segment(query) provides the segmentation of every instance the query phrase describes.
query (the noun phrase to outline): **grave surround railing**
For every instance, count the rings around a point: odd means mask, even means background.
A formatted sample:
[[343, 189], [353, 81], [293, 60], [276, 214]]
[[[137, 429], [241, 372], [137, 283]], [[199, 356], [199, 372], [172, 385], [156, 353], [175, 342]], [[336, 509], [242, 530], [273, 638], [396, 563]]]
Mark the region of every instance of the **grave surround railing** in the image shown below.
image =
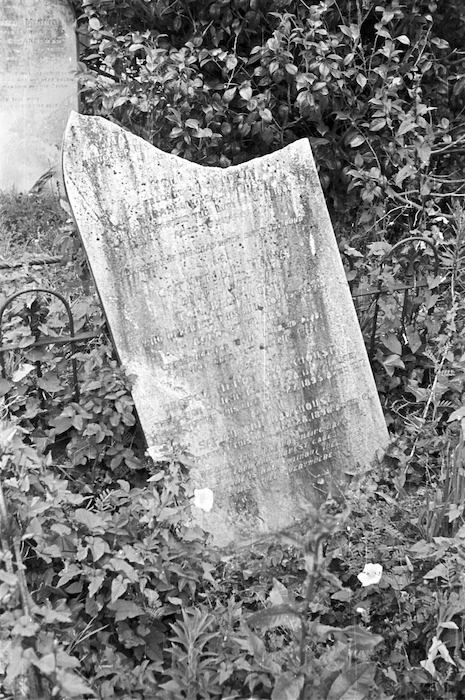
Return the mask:
[[[401, 334], [405, 332], [405, 322], [407, 314], [409, 295], [411, 291], [426, 287], [428, 282], [417, 277], [418, 260], [417, 247], [429, 247], [434, 257], [434, 274], [438, 275], [440, 264], [438, 249], [430, 239], [420, 236], [412, 236], [398, 242], [383, 257], [380, 262], [380, 271], [399, 249], [411, 246], [411, 254], [403, 257], [401, 264], [406, 281], [389, 287], [384, 286], [381, 278], [377, 285], [363, 290], [353, 289], [353, 283], [348, 282], [354, 301], [363, 297], [372, 296], [372, 326], [367, 350], [370, 362], [373, 362], [381, 296], [395, 292], [403, 292], [401, 316]], [[27, 348], [49, 345], [70, 345], [71, 351], [72, 386], [75, 400], [79, 399], [79, 384], [76, 360], [74, 356], [77, 349], [77, 345], [99, 337], [100, 333], [92, 332], [75, 333], [75, 324], [70, 304], [63, 295], [51, 289], [40, 287], [36, 288], [26, 288], [8, 297], [0, 307], [0, 358], [1, 378], [7, 379], [5, 356], [8, 352], [20, 350], [24, 347], [21, 343], [3, 344], [3, 328], [6, 311], [13, 301], [20, 296], [30, 294], [43, 294], [53, 296], [59, 299], [65, 308], [68, 320], [69, 334], [56, 337], [47, 336], [37, 328], [30, 328], [36, 340], [28, 344]], [[59, 257], [45, 256], [41, 258], [27, 259], [13, 264], [0, 262], [0, 270], [20, 268], [24, 265], [37, 266], [59, 263], [63, 260]], [[36, 361], [37, 376], [41, 377], [41, 361]], [[349, 267], [353, 266], [353, 260], [347, 255]]]

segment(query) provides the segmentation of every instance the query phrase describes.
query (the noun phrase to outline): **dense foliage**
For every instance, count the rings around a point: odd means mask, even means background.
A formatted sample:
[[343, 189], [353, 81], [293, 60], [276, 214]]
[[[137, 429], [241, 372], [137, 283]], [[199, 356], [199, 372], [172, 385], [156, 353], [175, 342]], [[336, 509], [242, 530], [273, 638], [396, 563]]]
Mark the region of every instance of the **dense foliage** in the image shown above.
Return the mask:
[[[130, 380], [117, 364], [72, 222], [45, 195], [1, 196], [2, 257], [13, 265], [27, 253], [59, 256], [61, 265], [37, 267], [28, 264], [1, 270], [1, 301], [23, 288], [48, 287], [70, 298], [79, 345], [33, 344], [38, 338], [59, 338], [70, 332], [64, 307], [54, 295], [32, 293], [14, 299], [5, 314], [2, 343], [18, 347], [5, 355], [6, 377], [0, 380], [0, 532], [0, 674], [3, 698], [243, 699], [302, 700], [461, 698], [465, 672], [464, 635], [465, 492], [463, 292], [465, 219], [459, 205], [463, 193], [464, 7], [460, 0], [389, 2], [330, 0], [313, 5], [291, 0], [74, 0], [81, 43], [81, 78], [83, 111], [112, 119], [165, 150], [207, 165], [226, 166], [274, 150], [302, 136], [311, 139], [394, 443], [383, 468], [354, 487], [341, 504], [330, 500], [293, 534], [247, 552], [218, 553], [185, 518], [191, 499], [188, 454], [168, 454], [155, 464], [146, 453], [130, 394]], [[400, 287], [415, 280], [416, 287], [405, 295]], [[79, 378], [75, 387], [72, 360]]]
[[348, 220], [359, 236], [370, 231], [370, 240], [386, 235], [392, 241], [413, 230], [428, 229], [442, 222], [451, 193], [462, 192], [463, 153], [465, 142], [463, 119], [465, 89], [463, 44], [465, 36], [465, 8], [460, 0], [412, 0], [377, 3], [373, 0], [327, 0], [314, 5], [295, 0], [181, 0], [152, 2], [83, 0], [75, 3], [83, 39], [82, 66], [83, 110], [112, 118], [162, 149], [201, 163], [225, 166], [277, 149], [301, 137], [310, 139], [330, 206], [339, 226]]

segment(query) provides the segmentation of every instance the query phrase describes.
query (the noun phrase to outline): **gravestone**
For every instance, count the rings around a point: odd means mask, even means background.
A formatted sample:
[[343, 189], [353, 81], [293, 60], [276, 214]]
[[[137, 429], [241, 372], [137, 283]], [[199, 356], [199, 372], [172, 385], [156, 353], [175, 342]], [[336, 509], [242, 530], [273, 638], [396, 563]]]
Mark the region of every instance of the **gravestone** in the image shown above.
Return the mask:
[[77, 50], [74, 26], [74, 15], [69, 4], [64, 0], [0, 0], [0, 190], [8, 190], [14, 187], [18, 191], [28, 191], [39, 178], [51, 168], [59, 166], [61, 141], [70, 111], [77, 108], [77, 83], [75, 73], [77, 66]]
[[202, 526], [213, 533], [216, 544], [243, 543], [283, 529], [302, 519], [309, 504], [318, 505], [329, 491], [336, 496], [345, 489], [350, 475], [371, 468], [387, 443], [387, 434], [374, 382], [308, 141], [300, 140], [278, 152], [226, 169], [200, 166], [163, 152], [105, 119], [72, 114], [65, 134], [63, 167], [66, 188], [121, 362], [134, 379], [133, 396], [148, 443], [156, 453], [164, 444], [185, 446], [194, 457], [191, 481], [195, 489], [211, 489], [214, 507], [208, 512], [192, 507], [193, 515]]

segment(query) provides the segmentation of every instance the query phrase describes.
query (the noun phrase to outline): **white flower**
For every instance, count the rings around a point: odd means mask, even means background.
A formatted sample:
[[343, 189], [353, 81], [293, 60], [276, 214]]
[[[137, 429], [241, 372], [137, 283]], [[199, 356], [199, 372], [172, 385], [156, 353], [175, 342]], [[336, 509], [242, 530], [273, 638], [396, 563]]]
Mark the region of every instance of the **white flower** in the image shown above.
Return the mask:
[[383, 570], [381, 564], [375, 564], [369, 563], [365, 565], [364, 569], [357, 577], [361, 583], [365, 587], [371, 585], [376, 584], [380, 581], [382, 574]]
[[164, 450], [154, 446], [150, 446], [146, 451], [146, 453], [154, 462], [158, 462], [162, 461], [166, 457], [166, 453], [163, 451]]
[[13, 373], [11, 377], [12, 381], [16, 383], [22, 381], [33, 369], [34, 371], [34, 366], [26, 363], [22, 363]]
[[214, 497], [212, 490], [208, 488], [202, 489], [194, 489], [194, 506], [203, 510], [206, 512], [210, 512], [213, 506]]

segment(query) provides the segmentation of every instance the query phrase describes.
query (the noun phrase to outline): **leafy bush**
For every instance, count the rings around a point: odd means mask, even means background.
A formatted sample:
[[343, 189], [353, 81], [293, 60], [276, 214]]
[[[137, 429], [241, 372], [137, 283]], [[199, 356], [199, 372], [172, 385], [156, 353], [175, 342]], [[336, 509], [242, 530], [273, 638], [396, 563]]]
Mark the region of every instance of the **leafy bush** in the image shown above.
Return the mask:
[[448, 217], [445, 207], [452, 193], [463, 193], [463, 130], [461, 117], [465, 84], [458, 50], [465, 35], [465, 13], [461, 2], [394, 1], [386, 3], [325, 0], [314, 6], [291, 0], [226, 0], [194, 2], [187, 0], [118, 3], [91, 0], [75, 2], [82, 37], [81, 78], [84, 111], [113, 119], [164, 150], [204, 164], [225, 166], [267, 153], [305, 136], [310, 139], [328, 200], [339, 226], [351, 220], [357, 241], [368, 232], [393, 241], [415, 229], [423, 229]]

